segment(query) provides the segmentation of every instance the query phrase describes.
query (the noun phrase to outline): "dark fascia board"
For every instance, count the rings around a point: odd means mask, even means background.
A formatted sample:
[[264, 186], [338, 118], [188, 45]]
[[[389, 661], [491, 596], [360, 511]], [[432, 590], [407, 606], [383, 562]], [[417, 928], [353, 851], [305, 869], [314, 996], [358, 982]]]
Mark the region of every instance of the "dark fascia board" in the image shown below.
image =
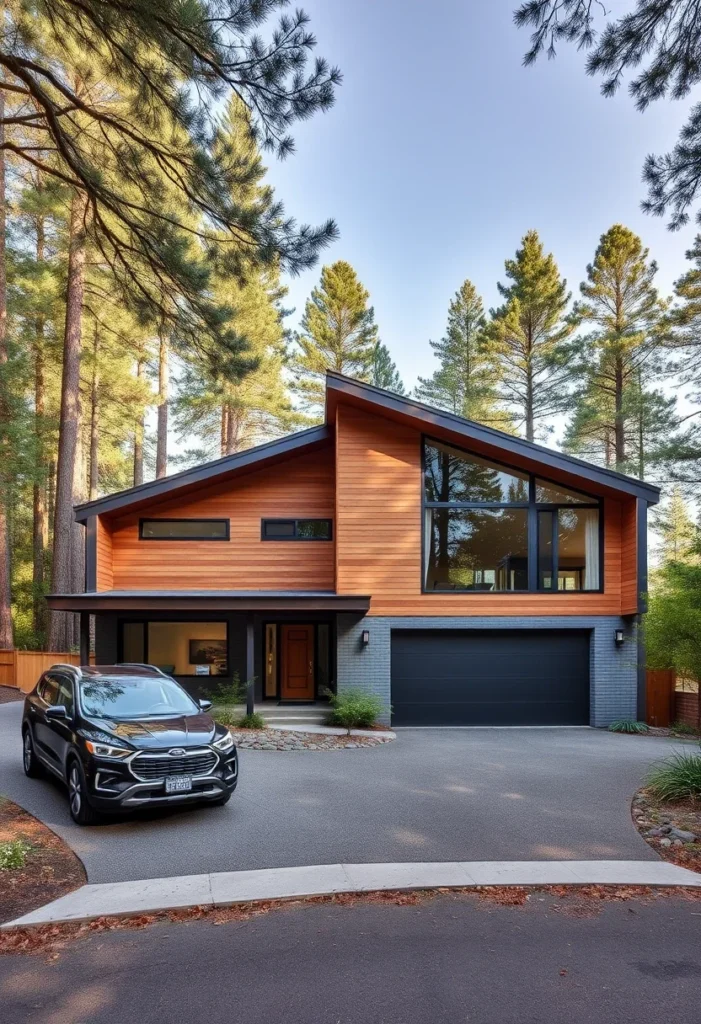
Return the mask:
[[79, 505], [75, 506], [75, 518], [77, 522], [86, 522], [90, 517], [121, 509], [153, 499], [160, 499], [176, 492], [181, 488], [214, 481], [218, 477], [274, 459], [298, 453], [302, 450], [322, 443], [330, 438], [331, 432], [327, 426], [320, 425], [296, 433], [196, 467]]
[[467, 440], [475, 440], [499, 449], [506, 454], [515, 454], [539, 463], [544, 467], [555, 469], [614, 490], [633, 495], [653, 505], [659, 502], [660, 488], [620, 473], [593, 464], [469, 420], [452, 413], [441, 410], [345, 376], [334, 371], [326, 371], [327, 423], [329, 419], [329, 393], [334, 392], [376, 405], [379, 411], [383, 410], [420, 419], [424, 432], [431, 426], [461, 435]]
[[276, 592], [178, 591], [106, 591], [100, 592], [69, 594], [50, 594], [46, 599], [48, 607], [53, 610], [95, 612], [138, 611], [219, 611], [234, 610], [257, 611], [328, 611], [365, 613], [369, 610], [371, 598], [367, 595], [338, 595], [331, 592]]

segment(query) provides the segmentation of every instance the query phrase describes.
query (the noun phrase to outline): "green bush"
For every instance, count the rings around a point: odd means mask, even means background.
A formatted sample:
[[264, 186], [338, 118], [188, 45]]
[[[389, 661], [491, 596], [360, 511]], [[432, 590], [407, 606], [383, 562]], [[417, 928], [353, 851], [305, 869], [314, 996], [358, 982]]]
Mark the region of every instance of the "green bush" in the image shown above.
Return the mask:
[[374, 724], [379, 716], [384, 710], [384, 704], [378, 696], [359, 689], [349, 689], [337, 694], [327, 691], [332, 710], [329, 720], [329, 724], [346, 728], [349, 734], [352, 728], [366, 728]]
[[243, 716], [236, 721], [236, 727], [244, 729], [264, 729], [266, 725], [265, 720], [261, 714], [255, 712]]
[[233, 727], [237, 726], [240, 720], [241, 716], [234, 711], [233, 708], [225, 707], [221, 707], [213, 709], [213, 716], [218, 723], [225, 727]]
[[701, 799], [701, 754], [679, 753], [653, 766], [647, 778], [647, 785], [652, 794], [658, 799], [666, 801], [676, 801], [688, 799], [696, 800]]
[[649, 727], [646, 723], [639, 721], [623, 719], [617, 720], [609, 724], [608, 730], [612, 732], [632, 734], [644, 734], [649, 732]]
[[694, 736], [698, 735], [698, 731], [696, 727], [684, 721], [680, 721], [673, 723], [671, 727], [672, 731], [681, 735], [690, 735]]
[[32, 849], [31, 845], [22, 840], [14, 840], [0, 843], [0, 870], [13, 869], [19, 869], [24, 867], [28, 855]]
[[234, 673], [230, 681], [225, 681], [221, 682], [215, 687], [205, 692], [207, 697], [211, 701], [215, 708], [229, 708], [246, 703], [247, 689], [246, 684], [241, 682], [237, 673]]

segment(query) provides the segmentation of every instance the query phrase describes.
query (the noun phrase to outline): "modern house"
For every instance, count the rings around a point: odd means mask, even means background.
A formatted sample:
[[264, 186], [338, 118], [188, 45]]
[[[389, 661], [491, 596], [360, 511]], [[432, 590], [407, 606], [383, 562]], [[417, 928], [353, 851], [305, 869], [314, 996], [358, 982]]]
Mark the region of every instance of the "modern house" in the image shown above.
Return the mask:
[[50, 595], [49, 607], [81, 613], [83, 653], [86, 657], [90, 614], [95, 616], [96, 662], [147, 661], [168, 669], [193, 693], [237, 673], [243, 680], [254, 677], [256, 703], [324, 700], [325, 689], [362, 687], [381, 695], [396, 725], [605, 725], [613, 719], [644, 716], [638, 627], [646, 590], [646, 509], [660, 499], [657, 487], [334, 373], [327, 374], [325, 424], [77, 507], [75, 518], [86, 526], [86, 593]]

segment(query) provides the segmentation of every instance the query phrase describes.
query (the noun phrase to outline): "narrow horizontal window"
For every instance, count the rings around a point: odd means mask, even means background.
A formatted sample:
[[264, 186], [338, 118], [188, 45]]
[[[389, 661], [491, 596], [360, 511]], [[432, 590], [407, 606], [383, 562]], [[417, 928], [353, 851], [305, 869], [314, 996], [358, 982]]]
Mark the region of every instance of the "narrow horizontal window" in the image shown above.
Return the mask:
[[332, 540], [332, 519], [327, 519], [306, 518], [304, 519], [262, 519], [261, 536], [263, 540], [285, 541], [289, 540], [310, 541], [318, 540], [327, 541]]
[[159, 540], [188, 540], [227, 541], [229, 537], [229, 519], [141, 519], [139, 533], [140, 539]]

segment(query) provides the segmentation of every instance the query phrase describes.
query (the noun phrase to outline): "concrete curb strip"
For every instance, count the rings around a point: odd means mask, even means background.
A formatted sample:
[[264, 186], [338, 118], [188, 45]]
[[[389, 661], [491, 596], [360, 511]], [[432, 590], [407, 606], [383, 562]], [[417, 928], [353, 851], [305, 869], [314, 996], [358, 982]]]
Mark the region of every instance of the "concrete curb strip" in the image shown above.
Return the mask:
[[89, 884], [1, 927], [6, 928], [93, 919], [101, 916], [146, 913], [200, 905], [221, 906], [260, 900], [283, 899], [344, 893], [480, 886], [573, 884], [596, 884], [701, 887], [701, 874], [663, 861], [505, 861], [466, 862], [337, 864], [202, 874], [103, 884]]

